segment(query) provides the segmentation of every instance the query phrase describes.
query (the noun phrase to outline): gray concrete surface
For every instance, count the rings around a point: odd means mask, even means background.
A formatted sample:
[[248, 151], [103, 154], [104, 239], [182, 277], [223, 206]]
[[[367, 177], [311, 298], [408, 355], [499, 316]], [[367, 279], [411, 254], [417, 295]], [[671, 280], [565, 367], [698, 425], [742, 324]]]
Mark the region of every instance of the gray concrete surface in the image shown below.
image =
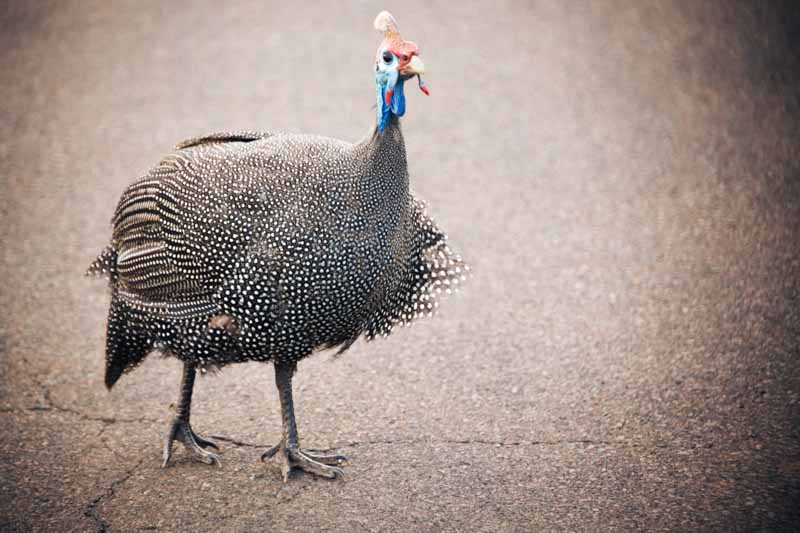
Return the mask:
[[[116, 2], [5, 2], [0, 9], [0, 231], [2, 235], [0, 351], [0, 529], [14, 531], [633, 531], [781, 531], [800, 527], [800, 241], [799, 14], [788, 2], [592, 2], [404, 3]], [[349, 454], [346, 483], [299, 476], [284, 486], [276, 466], [257, 462], [261, 449], [279, 439], [280, 425], [271, 367], [239, 365], [197, 382], [194, 428], [224, 445], [222, 469], [192, 462], [179, 450], [175, 467], [159, 469], [161, 437], [178, 390], [178, 362], [153, 357], [108, 394], [102, 384], [106, 289], [81, 274], [109, 237], [109, 220], [120, 192], [179, 140], [212, 131], [231, 129], [292, 129], [356, 140], [373, 124], [371, 63], [378, 40], [371, 19], [385, 6], [395, 13], [405, 34], [422, 45], [432, 97], [410, 92], [405, 126], [413, 186], [476, 270], [465, 291], [445, 302], [441, 316], [369, 345], [360, 342], [339, 361], [323, 354], [302, 362], [297, 380], [298, 422], [306, 444]]]

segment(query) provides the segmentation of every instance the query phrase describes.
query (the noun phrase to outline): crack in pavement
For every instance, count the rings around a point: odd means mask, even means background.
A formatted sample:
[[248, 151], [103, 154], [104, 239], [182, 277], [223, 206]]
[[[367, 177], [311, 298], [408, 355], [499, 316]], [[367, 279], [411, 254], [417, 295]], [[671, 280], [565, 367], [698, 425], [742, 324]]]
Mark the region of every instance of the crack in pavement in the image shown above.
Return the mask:
[[53, 411], [74, 415], [88, 421], [101, 422], [107, 425], [118, 423], [157, 423], [162, 422], [158, 419], [143, 417], [131, 418], [106, 417], [89, 415], [78, 410], [60, 405], [54, 403], [50, 397], [49, 392], [46, 392], [46, 398], [49, 403], [45, 405], [37, 405], [19, 408], [11, 407], [0, 407], [0, 413], [48, 412]]
[[[417, 444], [421, 443], [440, 444], [476, 444], [503, 447], [526, 446], [555, 446], [569, 444], [578, 444], [608, 446], [645, 447], [647, 443], [586, 439], [530, 440], [517, 440], [511, 441], [476, 439], [447, 439], [439, 440], [412, 439], [408, 440], [377, 440], [353, 441], [323, 449], [315, 450], [320, 452], [333, 451], [343, 448], [383, 444]], [[24, 408], [30, 411], [49, 411], [53, 410], [78, 416], [84, 420], [101, 422], [105, 424], [124, 423], [160, 423], [161, 420], [146, 417], [132, 418], [100, 417], [89, 415], [75, 409], [65, 407], [54, 402], [46, 386], [42, 385], [43, 393], [47, 405], [40, 405]], [[260, 448], [269, 448], [274, 444], [265, 444], [243, 441], [221, 435], [212, 434], [208, 437], [241, 447]], [[0, 412], [22, 412], [22, 410], [14, 408], [0, 408]], [[661, 448], [665, 447], [662, 442], [650, 443], [655, 447]]]
[[236, 446], [243, 447], [261, 448], [262, 447], [267, 448], [272, 445], [263, 445], [255, 443], [251, 443], [242, 441], [220, 435], [209, 435], [209, 438], [218, 440], [232, 444]]
[[[24, 409], [30, 411], [56, 411], [77, 416], [84, 420], [90, 421], [101, 422], [106, 424], [121, 423], [157, 423], [161, 420], [146, 417], [130, 418], [126, 418], [95, 416], [87, 414], [79, 410], [65, 406], [54, 400], [48, 385], [40, 380], [33, 374], [31, 378], [36, 386], [40, 389], [42, 396], [42, 405], [35, 405]], [[20, 412], [20, 409], [10, 408], [2, 408], [0, 412]], [[19, 357], [26, 366], [31, 367], [29, 360], [25, 356]]]
[[572, 439], [546, 440], [536, 440], [526, 441], [522, 440], [510, 441], [500, 441], [477, 439], [448, 439], [441, 441], [430, 441], [434, 443], [465, 444], [472, 444], [491, 445], [501, 447], [548, 445], [553, 446], [568, 444], [607, 445], [611, 446], [616, 445], [639, 446], [642, 444], [619, 441], [596, 440], [590, 439]]
[[107, 439], [102, 437], [109, 425], [103, 425], [98, 433], [95, 438], [99, 440], [100, 444], [115, 456], [119, 460], [125, 460], [127, 456], [120, 453], [109, 443]]
[[120, 477], [112, 481], [108, 488], [101, 494], [91, 500], [84, 508], [84, 516], [91, 519], [95, 523], [96, 529], [99, 533], [104, 533], [108, 531], [109, 527], [108, 523], [101, 517], [98, 507], [104, 500], [109, 500], [115, 496], [119, 487], [127, 481], [133, 474], [144, 462], [146, 458], [142, 457], [135, 465], [129, 469]]
[[160, 422], [159, 420], [145, 417], [133, 418], [101, 417], [89, 415], [75, 409], [61, 405], [53, 400], [50, 392], [46, 385], [41, 384], [45, 406], [36, 406], [35, 410], [54, 410], [65, 413], [69, 413], [78, 416], [84, 420], [102, 422], [107, 424], [120, 423], [156, 423]]
[[[584, 439], [536, 440], [527, 441], [523, 440], [508, 441], [475, 439], [450, 439], [434, 440], [420, 439], [394, 440], [384, 439], [380, 440], [352, 441], [336, 446], [313, 450], [320, 452], [332, 452], [344, 448], [383, 444], [390, 445], [410, 445], [423, 443], [436, 444], [472, 444], [487, 445], [499, 447], [532, 446], [556, 446], [568, 444], [579, 444], [605, 446], [616, 446], [641, 447], [645, 444], [631, 442]], [[269, 448], [273, 444], [264, 444], [242, 441], [220, 435], [210, 435], [211, 438], [230, 443], [236, 446], [254, 448]]]
[[[332, 452], [340, 449], [374, 445], [385, 445], [446, 444], [479, 445], [501, 447], [532, 446], [555, 446], [569, 444], [642, 446], [641, 444], [588, 439], [534, 440], [515, 440], [511, 441], [480, 439], [444, 439], [440, 440], [418, 439], [370, 439], [361, 441], [352, 441], [333, 447], [316, 450], [320, 452]], [[145, 417], [125, 418], [94, 416], [64, 405], [54, 399], [47, 384], [33, 377], [34, 383], [40, 388], [43, 404], [25, 408], [24, 410], [38, 412], [56, 411], [79, 417], [83, 420], [103, 423], [95, 438], [119, 460], [124, 459], [106, 440], [102, 438], [109, 425], [116, 423], [145, 423], [150, 424], [161, 423], [158, 419]], [[108, 532], [110, 525], [102, 516], [99, 508], [103, 503], [107, 503], [117, 495], [120, 489], [144, 463], [147, 458], [142, 456], [131, 468], [125, 470], [123, 474], [112, 481], [104, 491], [90, 500], [84, 507], [83, 515], [91, 520], [98, 532]], [[268, 448], [272, 445], [244, 441], [222, 435], [211, 435], [212, 438], [240, 447], [257, 448]], [[276, 494], [279, 499], [290, 500], [297, 494], [287, 493], [282, 486]], [[21, 412], [21, 409], [2, 407], [1, 412]]]
[[[502, 447], [511, 446], [558, 445], [571, 444], [643, 446], [641, 444], [633, 443], [586, 439], [570, 439], [547, 441], [539, 441], [535, 440], [527, 441], [522, 440], [512, 441], [473, 439], [446, 439], [436, 441], [432, 440], [412, 439], [403, 441], [385, 440], [352, 441], [338, 446], [317, 450], [321, 452], [332, 451], [342, 448], [381, 444], [415, 444], [426, 442], [433, 444], [475, 444], [490, 445]], [[52, 410], [75, 415], [85, 420], [100, 422], [105, 424], [124, 423], [161, 423], [158, 419], [145, 417], [131, 418], [106, 417], [89, 415], [79, 410], [64, 406], [54, 400], [47, 385], [32, 376], [33, 381], [41, 390], [44, 404], [26, 408], [31, 411], [48, 411]], [[262, 444], [243, 441], [221, 435], [211, 435], [209, 437], [241, 447], [262, 448], [269, 448], [273, 444]], [[1, 408], [0, 412], [19, 412], [13, 408]], [[22, 361], [29, 366], [28, 360], [22, 356]]]
[[[86, 421], [100, 422], [104, 424], [95, 436], [117, 459], [124, 459], [121, 455], [109, 445], [105, 439], [100, 438], [110, 424], [118, 423], [156, 423], [160, 420], [144, 417], [132, 418], [101, 417], [89, 415], [73, 408], [63, 406], [54, 400], [47, 384], [32, 376], [33, 383], [41, 390], [43, 404], [25, 408], [24, 410], [38, 412], [55, 411], [75, 415]], [[84, 508], [84, 515], [93, 521], [98, 532], [107, 532], [109, 527], [107, 522], [101, 517], [98, 508], [101, 503], [114, 497], [119, 487], [126, 482], [145, 461], [147, 457], [141, 457], [132, 468], [126, 470], [122, 476], [112, 481], [108, 488], [101, 494], [92, 499]], [[23, 410], [15, 408], [3, 408], [2, 412], [23, 412]], [[31, 366], [24, 356], [20, 359], [28, 366]]]
[[[477, 439], [454, 439], [434, 440], [413, 439], [409, 440], [379, 440], [353, 441], [337, 446], [316, 450], [322, 452], [328, 452], [343, 448], [382, 444], [417, 444], [425, 442], [433, 444], [477, 444], [501, 447], [526, 446], [555, 446], [569, 444], [577, 444], [611, 446], [641, 447], [646, 444], [618, 441], [583, 439], [537, 440], [526, 441], [522, 440], [509, 441]], [[44, 405], [37, 405], [26, 409], [33, 411], [46, 411], [53, 410], [78, 416], [84, 420], [100, 422], [105, 424], [124, 423], [160, 423], [161, 420], [146, 417], [130, 418], [104, 417], [92, 416], [75, 409], [61, 405], [53, 399], [48, 386], [34, 377], [33, 381], [39, 386], [42, 392]], [[273, 444], [262, 444], [243, 441], [221, 435], [211, 435], [209, 437], [241, 447], [260, 448], [269, 448]], [[12, 408], [2, 408], [0, 412], [15, 412], [19, 410]], [[664, 447], [657, 443], [653, 443], [654, 447]], [[23, 362], [28, 364], [27, 359], [22, 357]]]
[[333, 447], [328, 450], [320, 450], [323, 451], [332, 451], [339, 448], [354, 447], [365, 445], [385, 444], [389, 445], [396, 444], [418, 444], [422, 443], [435, 444], [463, 444], [467, 445], [472, 444], [500, 447], [533, 446], [556, 446], [568, 444], [602, 445], [611, 446], [619, 445], [630, 446], [643, 446], [638, 443], [607, 441], [605, 440], [581, 439], [537, 440], [517, 440], [511, 441], [476, 439], [447, 439], [435, 440], [411, 439], [409, 440], [379, 440], [353, 441], [338, 447]]

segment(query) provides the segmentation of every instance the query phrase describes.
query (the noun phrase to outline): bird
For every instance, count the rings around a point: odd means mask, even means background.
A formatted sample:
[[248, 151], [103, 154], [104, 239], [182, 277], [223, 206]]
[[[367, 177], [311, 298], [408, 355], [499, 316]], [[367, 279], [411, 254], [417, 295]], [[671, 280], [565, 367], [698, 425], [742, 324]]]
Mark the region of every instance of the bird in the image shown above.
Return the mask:
[[383, 10], [373, 23], [383, 37], [373, 62], [377, 114], [371, 132], [359, 142], [351, 143], [321, 136], [295, 133], [240, 131], [208, 134], [179, 143], [171, 153], [124, 190], [113, 213], [111, 241], [89, 267], [87, 275], [105, 277], [111, 290], [106, 332], [105, 386], [109, 389], [153, 352], [180, 359], [183, 365], [178, 402], [163, 443], [162, 467], [168, 467], [175, 441], [181, 442], [195, 459], [220, 465], [219, 445], [196, 434], [190, 424], [192, 396], [197, 372], [204, 374], [234, 363], [260, 362], [273, 364], [281, 411], [283, 438], [260, 457], [279, 461], [284, 483], [295, 470], [327, 478], [342, 478], [346, 457], [300, 448], [291, 384], [299, 361], [317, 352], [336, 349], [340, 355], [358, 339], [374, 340], [437, 310], [440, 295], [453, 292], [469, 277], [469, 265], [449, 247], [448, 240], [410, 189], [405, 145], [399, 119], [406, 111], [405, 83], [415, 78], [422, 93], [430, 94], [422, 79], [425, 69], [417, 44], [401, 37], [395, 17]]

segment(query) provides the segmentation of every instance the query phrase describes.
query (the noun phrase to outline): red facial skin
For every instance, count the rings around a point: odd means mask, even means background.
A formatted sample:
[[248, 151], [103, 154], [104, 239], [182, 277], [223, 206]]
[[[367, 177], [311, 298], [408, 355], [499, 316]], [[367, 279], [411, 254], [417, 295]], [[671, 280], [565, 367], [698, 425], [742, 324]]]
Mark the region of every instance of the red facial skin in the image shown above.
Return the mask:
[[[403, 40], [397, 32], [387, 32], [382, 43], [378, 50], [378, 61], [380, 61], [380, 56], [383, 50], [387, 50], [398, 58], [398, 71], [403, 75], [413, 56], [419, 56], [419, 48], [417, 44], [411, 41]], [[394, 91], [388, 89], [385, 94], [385, 102], [387, 105], [391, 102], [391, 98]], [[420, 89], [424, 94], [429, 95], [429, 90], [424, 84], [420, 84]]]
[[397, 57], [399, 62], [398, 69], [402, 74], [414, 55], [419, 55], [419, 48], [417, 44], [411, 41], [405, 41], [397, 34], [393, 34], [385, 37], [379, 49], [379, 55], [382, 50], [387, 50]]

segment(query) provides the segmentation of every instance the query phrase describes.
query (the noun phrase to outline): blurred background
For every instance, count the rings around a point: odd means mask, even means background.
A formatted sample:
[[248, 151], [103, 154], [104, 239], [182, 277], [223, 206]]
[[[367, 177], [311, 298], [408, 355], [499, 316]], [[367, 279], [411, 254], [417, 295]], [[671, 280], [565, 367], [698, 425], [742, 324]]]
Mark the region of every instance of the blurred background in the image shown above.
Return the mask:
[[[0, 304], [0, 529], [58, 531], [288, 531], [792, 530], [800, 526], [800, 161], [800, 46], [800, 10], [794, 2], [705, 1], [441, 2], [89, 1], [6, 1], [0, 8]], [[284, 486], [276, 466], [257, 462], [260, 452], [280, 438], [279, 407], [269, 366], [239, 365], [197, 382], [193, 427], [223, 445], [222, 469], [195, 463], [178, 449], [176, 466], [160, 470], [161, 439], [178, 393], [179, 363], [154, 357], [108, 392], [102, 386], [107, 290], [82, 274], [110, 237], [110, 218], [123, 187], [147, 171], [180, 140], [219, 130], [302, 130], [357, 142], [374, 125], [372, 61], [380, 39], [371, 22], [382, 8], [394, 12], [404, 36], [421, 45], [431, 97], [409, 88], [404, 128], [413, 188], [475, 272], [463, 291], [443, 303], [440, 315], [374, 344], [358, 343], [337, 361], [324, 353], [301, 363], [295, 390], [300, 430], [305, 446], [338, 450], [351, 458], [344, 484], [300, 476]]]

